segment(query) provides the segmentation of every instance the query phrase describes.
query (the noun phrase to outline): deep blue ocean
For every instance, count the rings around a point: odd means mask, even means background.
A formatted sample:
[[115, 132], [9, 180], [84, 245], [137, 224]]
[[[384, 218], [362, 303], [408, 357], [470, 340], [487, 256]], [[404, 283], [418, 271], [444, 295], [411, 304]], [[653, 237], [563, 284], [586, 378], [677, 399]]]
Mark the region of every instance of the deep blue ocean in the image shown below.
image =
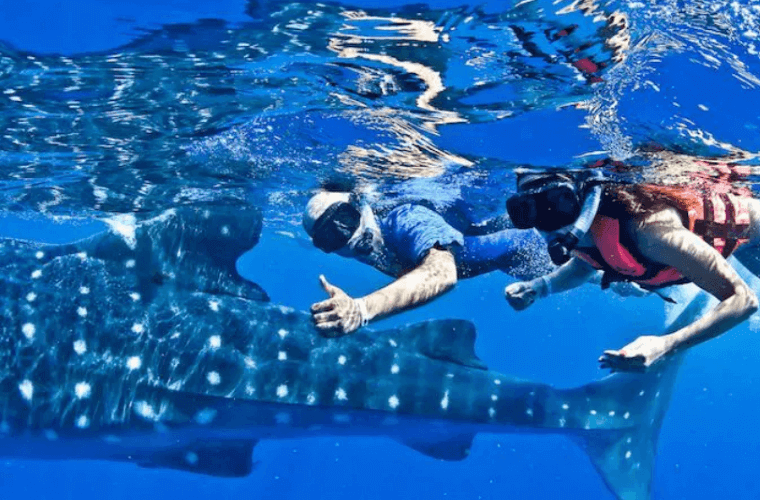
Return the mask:
[[[320, 274], [356, 297], [386, 285], [391, 279], [365, 265], [315, 250], [300, 225], [301, 211], [311, 191], [326, 179], [349, 179], [391, 199], [425, 199], [444, 209], [465, 202], [467, 216], [479, 220], [502, 214], [518, 166], [562, 168], [610, 156], [636, 166], [633, 176], [648, 172], [639, 152], [647, 144], [696, 155], [740, 154], [755, 168], [760, 147], [760, 1], [557, 1], [491, 2], [364, 0], [300, 4], [274, 1], [114, 0], [0, 0], [0, 236], [55, 243], [73, 241], [105, 228], [104, 220], [120, 214], [148, 215], [172, 207], [203, 202], [259, 206], [265, 213], [261, 242], [237, 262], [240, 273], [266, 290], [273, 302], [304, 310], [325, 297], [317, 278]], [[387, 438], [328, 438], [260, 442], [254, 450], [255, 471], [244, 479], [222, 479], [107, 462], [0, 460], [0, 496], [4, 499], [71, 499], [198, 498], [463, 499], [614, 499], [582, 450], [564, 436], [524, 434], [479, 434], [466, 461], [446, 462], [429, 458]], [[463, 318], [477, 325], [477, 354], [494, 371], [567, 388], [606, 376], [595, 360], [604, 349], [618, 349], [639, 335], [663, 331], [663, 301], [657, 296], [622, 298], [591, 285], [546, 300], [519, 314], [506, 305], [502, 289], [515, 278], [498, 272], [459, 282], [454, 290], [430, 304], [372, 325], [379, 330], [433, 318]], [[653, 482], [653, 499], [760, 499], [760, 432], [760, 359], [756, 317], [749, 322], [687, 353], [660, 436]]]

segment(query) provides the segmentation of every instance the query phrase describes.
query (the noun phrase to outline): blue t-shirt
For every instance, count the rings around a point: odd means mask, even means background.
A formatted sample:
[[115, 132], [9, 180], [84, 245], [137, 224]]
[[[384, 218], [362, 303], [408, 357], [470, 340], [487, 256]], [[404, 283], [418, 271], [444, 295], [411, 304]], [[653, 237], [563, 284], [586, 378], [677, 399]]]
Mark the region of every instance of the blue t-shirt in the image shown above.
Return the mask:
[[431, 248], [446, 248], [454, 253], [459, 277], [469, 277], [500, 269], [520, 279], [524, 279], [542, 274], [551, 269], [545, 243], [538, 233], [532, 230], [505, 229], [491, 234], [465, 237], [462, 233], [453, 227], [439, 214], [421, 205], [405, 204], [394, 209], [378, 222], [380, 227], [388, 253], [402, 271], [408, 271], [419, 265]]

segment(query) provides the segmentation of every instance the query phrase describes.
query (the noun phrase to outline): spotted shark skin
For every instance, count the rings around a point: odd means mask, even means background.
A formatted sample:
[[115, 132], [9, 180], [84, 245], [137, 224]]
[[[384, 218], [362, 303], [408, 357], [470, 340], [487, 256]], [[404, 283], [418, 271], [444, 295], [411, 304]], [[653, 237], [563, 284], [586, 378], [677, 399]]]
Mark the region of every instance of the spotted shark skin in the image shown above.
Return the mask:
[[520, 380], [488, 370], [474, 352], [475, 330], [471, 322], [441, 319], [381, 332], [365, 331], [339, 339], [324, 339], [314, 330], [309, 314], [270, 303], [263, 290], [240, 277], [234, 268], [237, 257], [257, 243], [261, 228], [260, 212], [212, 208], [182, 208], [142, 222], [129, 219], [113, 222], [111, 230], [69, 245], [51, 246], [13, 240], [0, 240], [0, 307], [0, 456], [39, 459], [97, 459], [133, 462], [144, 467], [168, 468], [225, 477], [243, 476], [251, 472], [253, 447], [259, 440], [328, 435], [387, 435], [427, 455], [452, 461], [466, 458], [476, 432], [562, 433], [581, 444], [617, 499], [649, 498], [657, 437], [668, 404], [678, 362], [644, 375], [617, 374], [576, 389], [561, 390], [544, 384]]

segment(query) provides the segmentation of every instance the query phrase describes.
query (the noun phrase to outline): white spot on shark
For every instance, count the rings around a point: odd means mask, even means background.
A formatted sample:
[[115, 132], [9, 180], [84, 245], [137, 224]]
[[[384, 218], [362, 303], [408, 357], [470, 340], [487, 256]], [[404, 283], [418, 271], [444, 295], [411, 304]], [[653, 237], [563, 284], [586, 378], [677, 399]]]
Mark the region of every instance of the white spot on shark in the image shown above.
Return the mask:
[[344, 423], [342, 424], [350, 423], [352, 419], [350, 415], [341, 413], [338, 413], [333, 415], [333, 421], [337, 423]]
[[36, 270], [31, 273], [31, 278], [36, 279], [40, 278], [42, 275], [42, 271], [40, 270]]
[[630, 415], [630, 412], [626, 412], [623, 416], [624, 419], [629, 419]]
[[109, 434], [104, 436], [103, 439], [106, 443], [112, 444], [116, 444], [121, 442], [122, 441], [120, 437], [113, 435]]
[[80, 382], [75, 385], [74, 393], [78, 399], [88, 399], [91, 395], [91, 387], [89, 383], [85, 382]]
[[129, 259], [125, 261], [125, 267], [129, 269], [134, 268], [136, 264], [135, 260], [133, 259]]
[[562, 406], [563, 411], [564, 410], [568, 410], [569, 409], [569, 405], [566, 403], [565, 402]]
[[346, 391], [342, 388], [338, 388], [335, 392], [335, 398], [340, 401], [344, 401], [348, 400]]
[[201, 410], [196, 414], [194, 419], [198, 424], [203, 425], [208, 425], [213, 421], [217, 414], [217, 410], [210, 408], [206, 408]]
[[37, 296], [34, 292], [29, 292], [26, 296], [26, 300], [29, 302], [34, 302]]
[[625, 458], [629, 460], [632, 455], [632, 454], [630, 450], [628, 450], [625, 454]]
[[45, 438], [50, 441], [55, 441], [59, 438], [57, 434], [54, 430], [50, 429], [45, 429], [44, 434]]
[[131, 356], [133, 357], [128, 358], [126, 364], [128, 369], [131, 370], [136, 370], [140, 369], [142, 365], [142, 361], [140, 357], [136, 356]]
[[90, 426], [90, 422], [89, 418], [85, 415], [82, 415], [77, 418], [76, 423], [76, 427], [80, 429], [85, 429], [89, 427]]
[[389, 339], [389, 343], [392, 347], [396, 347], [398, 346], [397, 342], [393, 339]]
[[79, 293], [83, 295], [87, 295], [90, 293], [90, 289], [89, 288], [85, 286], [81, 286], [79, 289]]
[[35, 255], [35, 256], [37, 259], [41, 259], [44, 258], [44, 254], [45, 255], [43, 251], [37, 251]]
[[276, 393], [279, 398], [283, 398], [287, 396], [289, 391], [287, 385], [283, 384], [279, 386], [278, 385], [276, 392]]
[[496, 412], [495, 408], [491, 407], [490, 409], [489, 407], [488, 413], [490, 418], [494, 418], [496, 414]]
[[644, 396], [645, 392], [644, 390], [641, 390], [639, 394], [639, 396]]
[[140, 300], [141, 296], [140, 294], [136, 292], [133, 292], [129, 294], [129, 295], [132, 300], [136, 302]]
[[399, 405], [400, 403], [399, 399], [396, 395], [392, 395], [389, 399], [388, 401], [389, 405], [392, 409], [396, 409]]
[[208, 338], [208, 344], [211, 349], [217, 349], [221, 347], [221, 342], [222, 344], [221, 337], [218, 335], [213, 335]]
[[395, 364], [393, 364], [391, 368], [391, 372], [392, 374], [396, 374], [399, 373], [400, 370], [399, 365]]
[[491, 400], [495, 402], [496, 401], [498, 400], [498, 396], [496, 394], [492, 394], [491, 396]]
[[83, 340], [76, 340], [73, 344], [73, 348], [76, 354], [80, 355], [84, 354], [87, 350], [87, 346], [85, 341]]
[[77, 308], [77, 314], [81, 317], [86, 317], [88, 313], [87, 309], [84, 307], [81, 306]]
[[617, 413], [613, 410], [611, 411], [609, 411], [608, 414], [610, 417], [614, 417], [616, 414]]
[[199, 459], [198, 455], [194, 452], [187, 452], [185, 455], [185, 460], [189, 465], [193, 466], [197, 464], [199, 460]]
[[501, 380], [499, 379], [494, 379], [494, 384], [499, 385], [501, 384]]
[[88, 256], [86, 252], [79, 252], [75, 254], [81, 260], [83, 260], [87, 259]]
[[290, 413], [286, 412], [278, 412], [275, 416], [275, 422], [278, 424], [283, 425], [287, 425], [291, 423], [292, 421], [292, 417]]
[[588, 412], [592, 415], [597, 415], [597, 411], [595, 410], [590, 410], [590, 412]]
[[312, 392], [308, 394], [306, 400], [307, 404], [311, 405], [315, 404], [316, 400], [316, 394], [313, 392]]
[[230, 234], [230, 230], [229, 226], [225, 225], [223, 226], [222, 226], [220, 231], [222, 235], [227, 236]]
[[278, 360], [283, 361], [287, 360], [287, 353], [284, 351], [279, 351], [278, 356]]
[[25, 323], [22, 327], [22, 332], [25, 337], [29, 340], [31, 340], [35, 337], [36, 329], [35, 325], [31, 323]]
[[279, 329], [278, 331], [278, 335], [283, 339], [289, 334], [288, 330], [283, 329]]
[[444, 395], [440, 403], [441, 407], [443, 410], [447, 410], [449, 403], [449, 391], [447, 390]]
[[244, 358], [244, 362], [245, 366], [249, 369], [256, 369], [257, 367], [255, 360], [248, 356]]
[[214, 300], [209, 300], [208, 303], [209, 308], [213, 311], [216, 312], [220, 311], [219, 310], [219, 302]]
[[144, 332], [144, 325], [141, 323], [134, 323], [131, 328], [132, 332], [136, 334], [139, 334]]
[[526, 411], [526, 415], [527, 415], [531, 417], [534, 415], [534, 412], [532, 408], [527, 408]]
[[221, 382], [221, 377], [219, 373], [215, 371], [210, 371], [207, 375], [207, 379], [208, 383], [215, 386], [220, 384]]
[[345, 365], [347, 361], [347, 360], [346, 356], [342, 355], [340, 355], [338, 359], [338, 364], [343, 365]]
[[566, 419], [564, 418], [560, 418], [558, 421], [559, 426], [561, 427], [565, 427], [566, 423]]
[[31, 402], [34, 392], [34, 388], [33, 384], [29, 379], [25, 379], [18, 386], [21, 393], [24, 399]]

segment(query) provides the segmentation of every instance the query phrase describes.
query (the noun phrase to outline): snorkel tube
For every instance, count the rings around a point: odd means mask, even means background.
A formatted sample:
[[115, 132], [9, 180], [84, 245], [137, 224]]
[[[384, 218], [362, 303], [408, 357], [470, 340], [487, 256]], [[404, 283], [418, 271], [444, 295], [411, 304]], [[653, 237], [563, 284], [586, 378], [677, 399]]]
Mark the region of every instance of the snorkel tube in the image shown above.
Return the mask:
[[594, 183], [590, 188], [590, 192], [585, 197], [580, 216], [576, 220], [570, 227], [569, 231], [548, 242], [548, 251], [552, 262], [556, 265], [561, 265], [570, 260], [570, 253], [577, 245], [589, 230], [595, 218], [601, 202], [603, 187], [601, 182], [603, 178], [601, 172], [597, 170], [583, 183]]

